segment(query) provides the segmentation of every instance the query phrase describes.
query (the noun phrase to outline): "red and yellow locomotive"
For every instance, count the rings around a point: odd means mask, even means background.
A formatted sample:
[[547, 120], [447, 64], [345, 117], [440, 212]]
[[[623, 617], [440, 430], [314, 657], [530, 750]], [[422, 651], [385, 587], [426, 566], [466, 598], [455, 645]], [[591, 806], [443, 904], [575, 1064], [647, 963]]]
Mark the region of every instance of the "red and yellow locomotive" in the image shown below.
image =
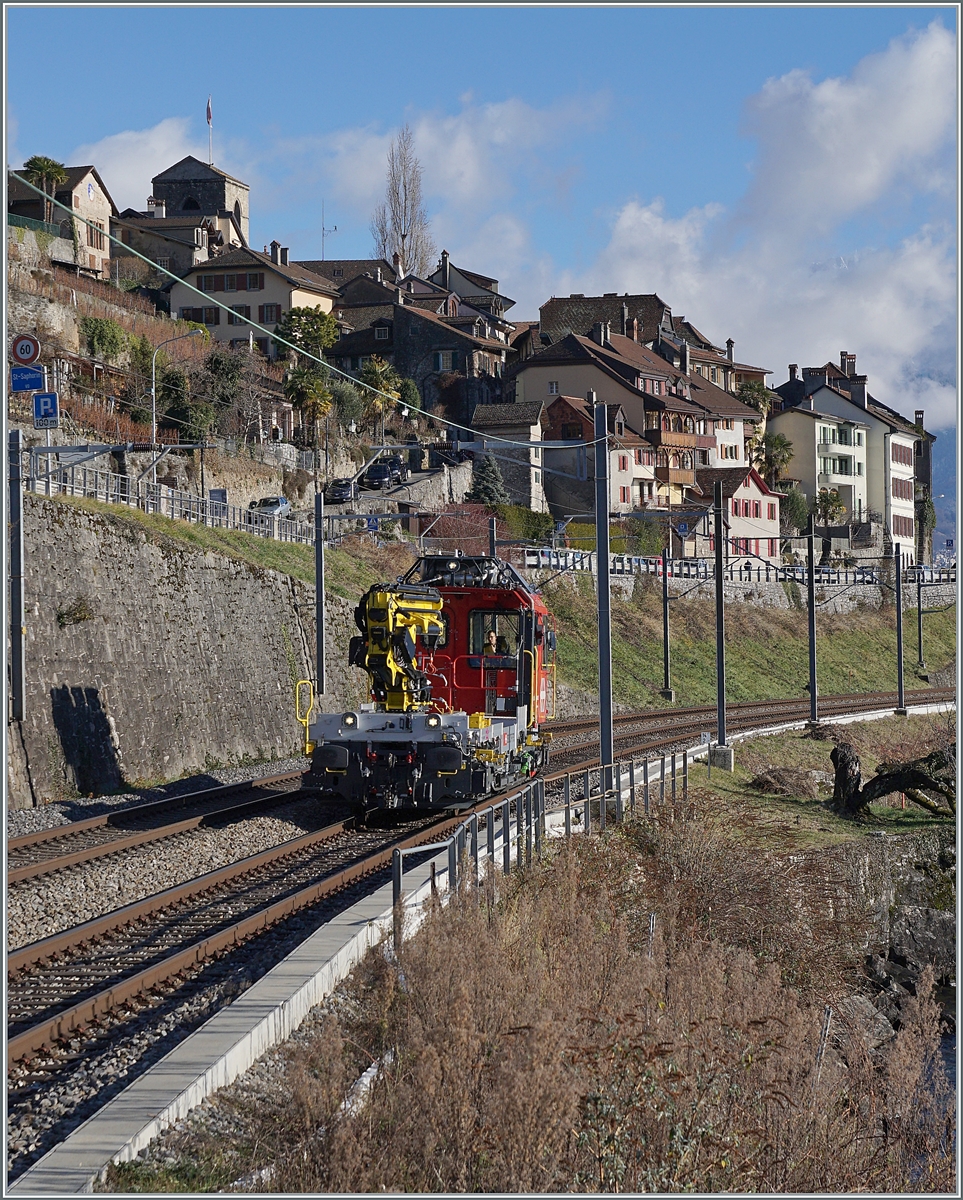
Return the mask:
[[454, 808], [465, 806], [522, 778], [534, 775], [547, 764], [549, 736], [542, 728], [555, 711], [555, 635], [551, 617], [541, 598], [510, 564], [491, 556], [425, 555], [395, 584], [377, 584], [362, 599], [354, 615], [362, 636], [351, 639], [350, 662], [369, 672], [372, 700], [354, 712], [319, 715], [310, 725], [313, 777], [322, 789], [364, 808]]

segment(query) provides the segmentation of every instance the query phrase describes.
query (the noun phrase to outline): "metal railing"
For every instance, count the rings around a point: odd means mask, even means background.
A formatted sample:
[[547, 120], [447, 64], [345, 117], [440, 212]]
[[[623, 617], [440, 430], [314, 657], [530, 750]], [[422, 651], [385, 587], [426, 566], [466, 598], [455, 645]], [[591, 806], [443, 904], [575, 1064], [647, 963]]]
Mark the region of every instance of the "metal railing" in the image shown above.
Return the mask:
[[48, 473], [28, 473], [25, 482], [26, 490], [48, 496], [67, 495], [126, 505], [146, 512], [214, 527], [237, 530], [280, 541], [314, 545], [314, 526], [306, 521], [268, 515], [225, 503], [212, 501], [190, 493], [111, 472], [84, 466], [53, 467]]
[[533, 856], [540, 856], [549, 838], [605, 832], [611, 818], [617, 824], [638, 810], [649, 816], [654, 805], [688, 800], [688, 759], [710, 751], [709, 745], [701, 745], [684, 752], [616, 764], [612, 769], [612, 787], [602, 792], [600, 768], [567, 773], [562, 779], [562, 805], [550, 811], [546, 804], [546, 782], [539, 778], [466, 818], [443, 842], [393, 850], [392, 863], [394, 943], [396, 950], [403, 941], [405, 905], [404, 880], [406, 860], [431, 854], [447, 856], [446, 870], [438, 873], [434, 857], [431, 863], [431, 890], [436, 893], [443, 886], [451, 895], [465, 878], [475, 888], [481, 884], [485, 863], [507, 875], [532, 864]]
[[[738, 560], [741, 556], [725, 565], [723, 579], [736, 583], [789, 582], [804, 584], [808, 581], [806, 566], [756, 562], [751, 566]], [[597, 572], [597, 556], [595, 552], [546, 549], [525, 549], [524, 566], [528, 569]], [[878, 566], [839, 568], [821, 566], [816, 568], [816, 581], [823, 585], [880, 585], [883, 581]], [[711, 581], [716, 577], [713, 559], [669, 559], [667, 565], [667, 577], [682, 580]], [[639, 556], [612, 555], [610, 570], [613, 575], [651, 575], [662, 578], [662, 559]], [[924, 582], [956, 584], [956, 568], [936, 568], [921, 565], [904, 568], [903, 577], [907, 582], [915, 582], [921, 573]]]

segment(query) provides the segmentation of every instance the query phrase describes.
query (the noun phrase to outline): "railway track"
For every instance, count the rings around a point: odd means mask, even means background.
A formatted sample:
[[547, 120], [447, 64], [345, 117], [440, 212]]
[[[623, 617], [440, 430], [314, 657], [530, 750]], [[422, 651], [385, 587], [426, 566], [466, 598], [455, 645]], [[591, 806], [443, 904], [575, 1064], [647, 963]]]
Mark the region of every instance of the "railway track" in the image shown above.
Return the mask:
[[[72, 1039], [90, 1024], [163, 983], [192, 970], [288, 916], [313, 905], [361, 879], [388, 869], [394, 847], [412, 847], [437, 839], [465, 817], [410, 823], [401, 830], [358, 829], [352, 820], [341, 821], [19, 949], [8, 955], [8, 1063], [26, 1059]], [[301, 774], [292, 774], [204, 791], [79, 824], [121, 835], [114, 842], [59, 854], [60, 861], [78, 855], [120, 852], [122, 839], [166, 836], [221, 814], [291, 799], [297, 792], [288, 785]], [[692, 740], [716, 709], [706, 706], [683, 710], [620, 714], [616, 756], [623, 759], [660, 751]], [[808, 700], [731, 705], [727, 711], [732, 731], [809, 717]], [[599, 765], [596, 740], [567, 747], [555, 756], [560, 770], [545, 778], [552, 783], [571, 771], [589, 770]], [[888, 694], [830, 697], [820, 702], [824, 714], [877, 710], [895, 698]], [[206, 811], [154, 829], [118, 830], [115, 823], [138, 813], [148, 823], [192, 804], [213, 805]], [[907, 701], [946, 702], [954, 697], [953, 689], [930, 689], [907, 695]], [[256, 785], [263, 794], [223, 808], [225, 791], [251, 790]], [[561, 723], [555, 729], [564, 736], [592, 726], [592, 720]], [[17, 843], [51, 846], [57, 839], [35, 835]], [[55, 869], [56, 855], [39, 864], [39, 869]], [[63, 843], [68, 830], [47, 831]]]
[[261, 813], [295, 797], [302, 783], [303, 773], [297, 771], [219, 786], [142, 804], [9, 840], [7, 844], [7, 885], [12, 885], [194, 829], [211, 822], [243, 818]]
[[[617, 715], [614, 722], [617, 727], [638, 726], [614, 737], [616, 757], [629, 758], [666, 750], [683, 742], [690, 742], [708, 727], [714, 728], [717, 711], [714, 705], [673, 710], [668, 715], [659, 710]], [[740, 732], [766, 725], [809, 719], [810, 707], [808, 699], [737, 703], [726, 706], [727, 728], [730, 732]], [[862, 694], [820, 698], [819, 710], [822, 717], [879, 710], [897, 702], [897, 693]], [[565, 769], [549, 778], [558, 778], [570, 771], [599, 765], [597, 757], [576, 767], [569, 760], [598, 750], [598, 740], [594, 739], [552, 751], [552, 764]], [[921, 689], [905, 694], [907, 704], [955, 702], [955, 689]], [[563, 735], [597, 727], [599, 721], [595, 718], [565, 723]], [[648, 730], [653, 734], [642, 742], [630, 743]]]

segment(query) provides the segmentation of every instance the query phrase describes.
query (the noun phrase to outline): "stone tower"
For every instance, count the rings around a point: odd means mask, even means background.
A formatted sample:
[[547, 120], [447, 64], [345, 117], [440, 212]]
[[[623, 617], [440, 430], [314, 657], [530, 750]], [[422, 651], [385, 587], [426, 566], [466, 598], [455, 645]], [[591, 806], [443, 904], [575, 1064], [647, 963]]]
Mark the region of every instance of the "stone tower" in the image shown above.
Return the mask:
[[176, 217], [190, 212], [198, 216], [223, 217], [232, 213], [237, 219], [246, 245], [249, 240], [249, 186], [217, 168], [201, 162], [192, 156], [188, 156], [152, 179], [153, 198], [165, 201], [167, 217]]

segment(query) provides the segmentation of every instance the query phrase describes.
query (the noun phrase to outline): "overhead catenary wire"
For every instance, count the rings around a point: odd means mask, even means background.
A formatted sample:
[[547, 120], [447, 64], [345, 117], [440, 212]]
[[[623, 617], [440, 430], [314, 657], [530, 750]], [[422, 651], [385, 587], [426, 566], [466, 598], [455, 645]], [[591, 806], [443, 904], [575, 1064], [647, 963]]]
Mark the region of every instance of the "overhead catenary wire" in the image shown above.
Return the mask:
[[[234, 313], [227, 304], [214, 298], [127, 244], [106, 230], [96, 227], [98, 232], [115, 244], [123, 246], [125, 253], [138, 258], [173, 281], [181, 284], [204, 301], [206, 307], [215, 306], [226, 312]], [[243, 324], [257, 330], [280, 344], [340, 376], [353, 385], [357, 385], [359, 381], [353, 376], [307, 350], [290, 342], [248, 317], [240, 317]], [[18, 173], [11, 171], [11, 175], [31, 190], [65, 212], [73, 219], [91, 228], [95, 228], [94, 222], [81, 216], [68, 206], [44, 192]], [[498, 442], [505, 446], [530, 449], [530, 443], [496, 435], [484, 434], [485, 440]], [[365, 389], [383, 398], [399, 409], [404, 406], [400, 398], [368, 384], [361, 384]], [[471, 427], [446, 418], [435, 418], [451, 428], [475, 434]], [[553, 474], [566, 474], [544, 466], [543, 470]], [[595, 444], [595, 440], [586, 442], [587, 447]]]

